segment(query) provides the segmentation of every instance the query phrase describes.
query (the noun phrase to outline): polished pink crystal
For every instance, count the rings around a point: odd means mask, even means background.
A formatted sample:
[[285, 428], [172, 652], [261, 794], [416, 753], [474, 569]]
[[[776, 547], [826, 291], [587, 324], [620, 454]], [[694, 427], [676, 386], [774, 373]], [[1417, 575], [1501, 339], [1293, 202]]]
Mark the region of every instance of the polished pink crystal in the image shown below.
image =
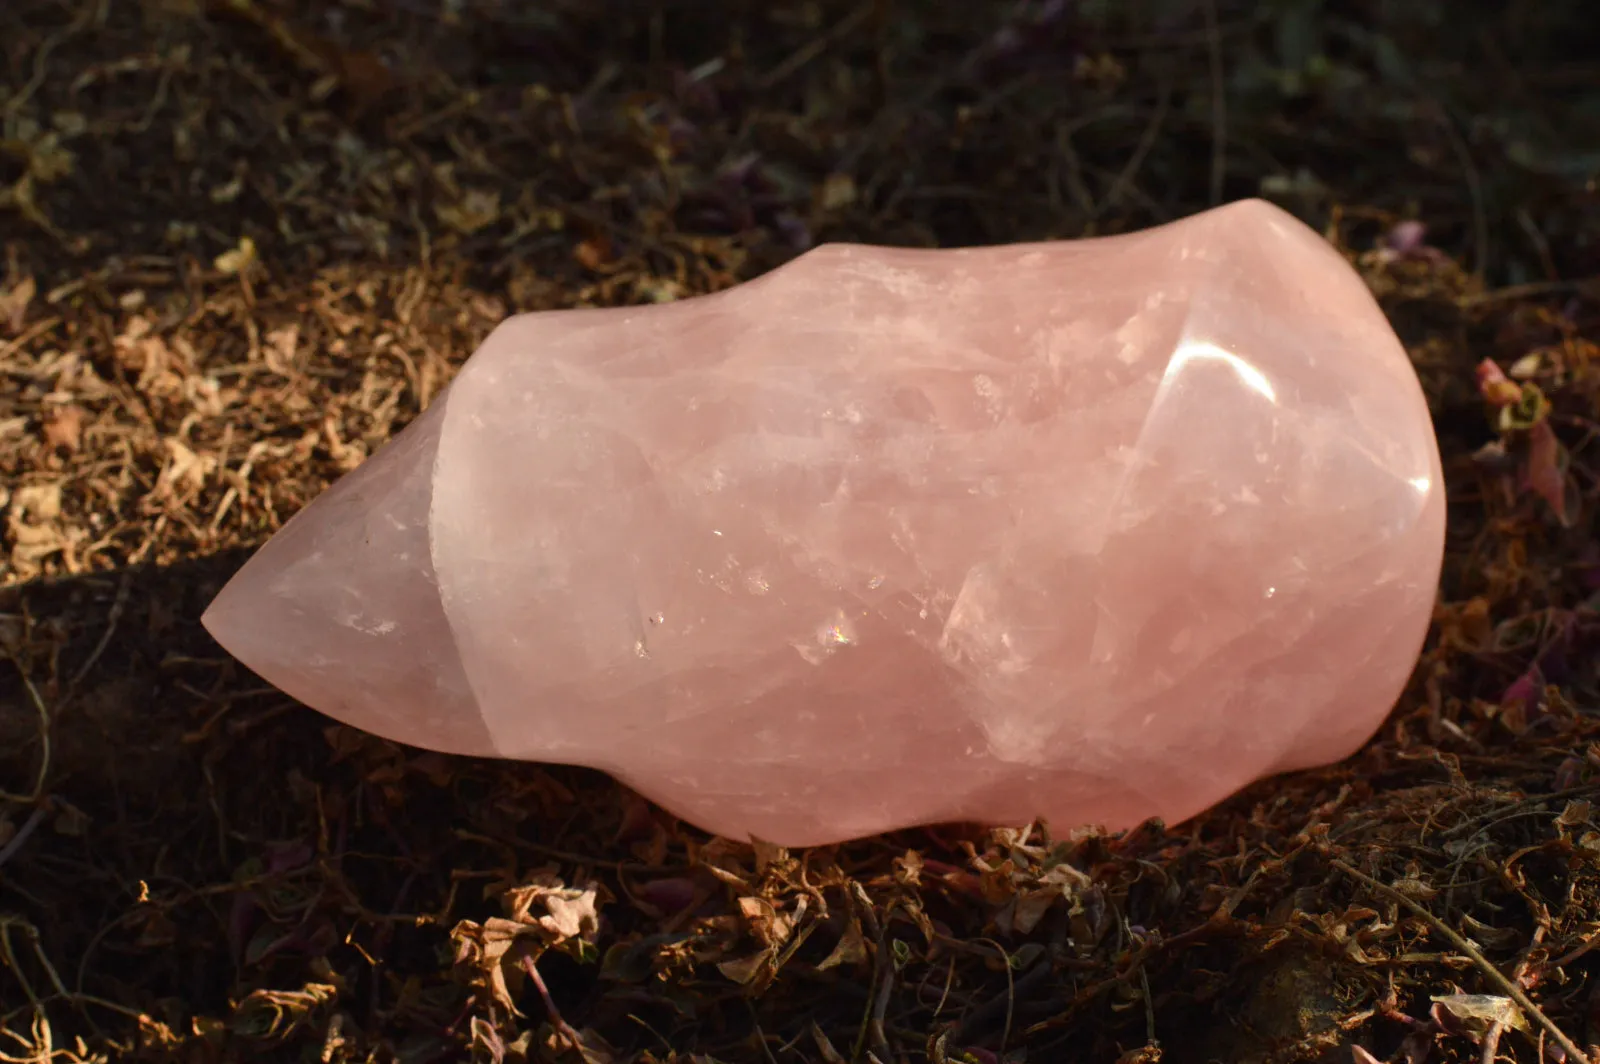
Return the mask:
[[602, 768], [691, 822], [721, 834], [808, 845], [945, 820], [1124, 828], [1153, 815], [1180, 822], [1260, 776], [1344, 758], [1376, 730], [1407, 680], [1429, 621], [1444, 541], [1440, 463], [1423, 394], [1405, 353], [1357, 273], [1313, 231], [1272, 205], [1248, 200], [1148, 231], [1102, 239], [935, 251], [829, 244], [732, 291], [662, 306], [543, 313], [511, 318], [486, 341], [439, 400], [387, 447], [290, 521], [223, 590], [204, 621], [226, 647], [274, 685], [339, 720], [396, 740], [444, 751]]

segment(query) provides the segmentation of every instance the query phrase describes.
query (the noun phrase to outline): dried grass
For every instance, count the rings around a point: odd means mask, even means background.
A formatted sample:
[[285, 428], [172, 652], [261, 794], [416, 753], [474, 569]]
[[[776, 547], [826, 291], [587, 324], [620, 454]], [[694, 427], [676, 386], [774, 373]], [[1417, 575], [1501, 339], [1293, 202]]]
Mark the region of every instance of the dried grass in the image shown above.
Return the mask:
[[[0, 13], [0, 510], [0, 788], [0, 1053], [8, 1060], [458, 1059], [1249, 1062], [1600, 1059], [1592, 947], [1600, 935], [1595, 424], [1600, 303], [1594, 68], [1579, 43], [1588, 5], [1411, 4], [1340, 17], [1304, 3], [609, 3], [11, 0]], [[825, 238], [943, 245], [1122, 231], [1262, 191], [1328, 229], [1382, 297], [1426, 382], [1448, 466], [1452, 529], [1438, 620], [1409, 690], [1378, 738], [1348, 764], [1265, 782], [1187, 826], [1050, 838], [1043, 829], [918, 831], [800, 854], [703, 838], [592, 773], [445, 759], [334, 728], [245, 674], [198, 629], [199, 610], [249, 549], [422, 410], [489, 327], [513, 310], [670, 299], [734, 284]]]

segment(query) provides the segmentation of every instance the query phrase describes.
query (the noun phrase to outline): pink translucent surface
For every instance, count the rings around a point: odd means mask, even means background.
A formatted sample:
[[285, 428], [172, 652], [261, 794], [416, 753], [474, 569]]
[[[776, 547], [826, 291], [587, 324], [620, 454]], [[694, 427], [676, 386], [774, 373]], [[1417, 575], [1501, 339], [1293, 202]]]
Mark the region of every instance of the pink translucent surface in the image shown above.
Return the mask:
[[1150, 231], [1107, 239], [934, 251], [827, 245], [727, 293], [665, 305], [513, 317], [493, 334], [424, 417], [286, 525], [225, 588], [204, 619], [221, 643], [267, 680], [335, 718], [397, 740], [451, 752], [582, 764], [606, 770], [690, 821], [721, 834], [806, 845], [943, 820], [1125, 827], [1154, 814], [1181, 821], [1262, 775], [1344, 758], [1382, 722], [1411, 670], [1431, 613], [1444, 539], [1443, 485], [1429, 414], [1407, 357], [1358, 275], [1313, 232], [1277, 208], [1249, 200]]

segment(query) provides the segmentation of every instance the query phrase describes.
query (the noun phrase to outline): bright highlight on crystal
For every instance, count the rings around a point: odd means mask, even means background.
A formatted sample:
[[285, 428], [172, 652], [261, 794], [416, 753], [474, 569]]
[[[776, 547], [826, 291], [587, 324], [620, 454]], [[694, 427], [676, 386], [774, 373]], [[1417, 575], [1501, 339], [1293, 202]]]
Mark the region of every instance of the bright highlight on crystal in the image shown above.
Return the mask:
[[1444, 506], [1439, 458], [1424, 398], [1405, 353], [1360, 278], [1317, 234], [1275, 207], [1249, 200], [1142, 233], [1092, 240], [935, 251], [827, 245], [734, 290], [663, 306], [555, 312], [511, 318], [482, 345], [441, 398], [385, 448], [289, 522], [225, 588], [204, 619], [221, 643], [269, 682], [336, 719], [393, 739], [446, 752], [582, 764], [605, 770], [704, 829], [795, 846], [946, 820], [1124, 828], [1155, 814], [1179, 822], [1263, 775], [1339, 760], [1371, 736], [1405, 685], [1428, 624], [1443, 551]]

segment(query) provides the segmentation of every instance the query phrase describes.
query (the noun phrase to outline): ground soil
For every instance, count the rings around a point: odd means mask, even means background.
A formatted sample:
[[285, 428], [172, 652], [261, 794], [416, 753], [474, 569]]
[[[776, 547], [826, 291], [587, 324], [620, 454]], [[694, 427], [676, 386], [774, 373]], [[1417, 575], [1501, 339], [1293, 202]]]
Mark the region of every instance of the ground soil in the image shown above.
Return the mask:
[[[771, 0], [9, 0], [0, 7], [0, 954], [0, 1052], [15, 1060], [1167, 1061], [1600, 1060], [1600, 876], [1596, 429], [1600, 380], [1600, 33], [1589, 1], [1505, 2]], [[731, 286], [828, 239], [942, 246], [1121, 233], [1251, 194], [1270, 197], [1322, 230], [1368, 277], [1427, 388], [1446, 464], [1452, 526], [1436, 621], [1410, 687], [1377, 737], [1348, 763], [1264, 782], [1192, 823], [1121, 834], [939, 828], [802, 853], [709, 840], [592, 773], [459, 760], [397, 747], [331, 725], [236, 666], [197, 625], [207, 598], [282, 522], [419, 413], [493, 324], [514, 311], [666, 300]]]

